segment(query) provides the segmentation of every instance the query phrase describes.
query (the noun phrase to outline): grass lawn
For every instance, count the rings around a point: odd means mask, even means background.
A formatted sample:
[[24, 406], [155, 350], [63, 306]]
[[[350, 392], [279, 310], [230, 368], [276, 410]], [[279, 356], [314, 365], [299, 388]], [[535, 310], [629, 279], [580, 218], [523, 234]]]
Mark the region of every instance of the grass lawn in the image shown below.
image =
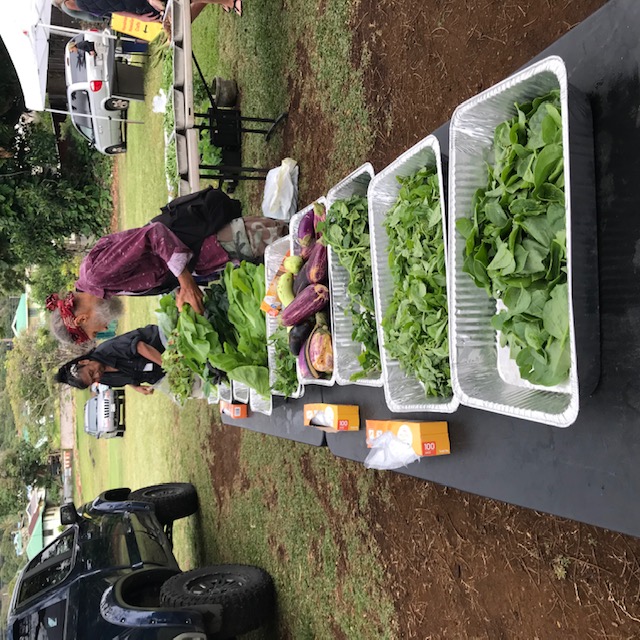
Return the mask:
[[[243, 477], [251, 486], [220, 502], [213, 479], [225, 463], [225, 452], [216, 447], [215, 437], [222, 429], [216, 409], [192, 400], [182, 409], [160, 394], [148, 398], [127, 390], [127, 433], [124, 439], [91, 442], [78, 428], [82, 497], [88, 499], [108, 487], [124, 485], [136, 488], [165, 480], [191, 481], [199, 488], [201, 515], [175, 527], [176, 556], [184, 569], [204, 562], [233, 561], [259, 564], [270, 571], [278, 584], [279, 624], [295, 638], [334, 638], [339, 630], [353, 638], [394, 637], [393, 608], [386, 594], [366, 513], [372, 475], [361, 475], [357, 481], [362, 513], [350, 514], [335, 478], [336, 461], [327, 451], [242, 431], [239, 461], [235, 461], [238, 484]], [[274, 115], [289, 108], [289, 88], [303, 81], [314, 89], [304, 98], [316, 101], [334, 133], [335, 152], [328, 161], [328, 171], [337, 179], [362, 162], [373, 139], [363, 99], [360, 63], [349, 65], [350, 33], [347, 27], [353, 4], [329, 1], [321, 12], [316, 3], [303, 0], [283, 9], [265, 0], [247, 3], [241, 20], [223, 14], [217, 7], [208, 8], [193, 25], [194, 50], [206, 77], [233, 77], [239, 85], [243, 112], [249, 115]], [[151, 56], [146, 76], [147, 104], [133, 104], [129, 116], [146, 124], [129, 126], [127, 155], [118, 160], [121, 229], [145, 224], [167, 200], [164, 175], [162, 116], [151, 111], [151, 101], [161, 83], [161, 55], [157, 49]], [[282, 150], [281, 135], [266, 145], [261, 136], [244, 136], [243, 160], [252, 167], [279, 164]], [[154, 321], [155, 298], [128, 298], [122, 331]], [[261, 200], [262, 184], [241, 184], [235, 195], [245, 203], [245, 211], [253, 213]], [[302, 136], [292, 144], [295, 158], [312, 154]], [[299, 60], [296, 53], [301, 39], [310, 53], [307, 60]], [[258, 632], [257, 636], [279, 637], [282, 632], [274, 629]], [[308, 479], [310, 473], [325, 492], [321, 497]], [[341, 526], [336, 528], [327, 519], [328, 510]], [[336, 561], [346, 553], [346, 567]]]

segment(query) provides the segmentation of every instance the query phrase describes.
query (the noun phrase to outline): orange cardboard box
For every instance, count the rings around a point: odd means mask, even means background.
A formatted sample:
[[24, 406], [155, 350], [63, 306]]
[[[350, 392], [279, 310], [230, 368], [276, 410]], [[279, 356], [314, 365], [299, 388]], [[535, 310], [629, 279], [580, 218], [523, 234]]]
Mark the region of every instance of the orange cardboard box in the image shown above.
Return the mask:
[[246, 404], [233, 403], [221, 400], [219, 406], [220, 412], [225, 414], [233, 418], [237, 419], [248, 418], [248, 409]]
[[450, 454], [450, 445], [447, 422], [410, 422], [375, 420], [366, 420], [367, 436], [367, 446], [369, 442], [379, 436], [384, 432], [390, 431], [402, 441], [412, 446], [416, 454], [420, 456], [433, 456]]
[[334, 404], [316, 403], [316, 404], [304, 404], [304, 426], [312, 426], [328, 432], [349, 431], [359, 430], [360, 426], [359, 413], [359, 407], [356, 405], [340, 405]]

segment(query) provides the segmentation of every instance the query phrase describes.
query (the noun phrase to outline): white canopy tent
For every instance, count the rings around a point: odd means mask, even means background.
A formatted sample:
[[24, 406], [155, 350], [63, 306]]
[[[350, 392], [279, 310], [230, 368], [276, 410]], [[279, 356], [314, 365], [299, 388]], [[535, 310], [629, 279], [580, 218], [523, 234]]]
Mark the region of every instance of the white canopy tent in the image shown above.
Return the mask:
[[[0, 0], [0, 35], [7, 49], [16, 70], [22, 88], [26, 109], [34, 111], [54, 110], [46, 109], [45, 104], [50, 34], [71, 35], [83, 33], [82, 30], [51, 25], [52, 0]], [[115, 34], [107, 36], [116, 40]], [[135, 38], [119, 38], [134, 41]]]
[[27, 109], [41, 111], [45, 109], [45, 100], [49, 47], [49, 28], [51, 17], [51, 0], [0, 0], [0, 34], [14, 65], [22, 88]]

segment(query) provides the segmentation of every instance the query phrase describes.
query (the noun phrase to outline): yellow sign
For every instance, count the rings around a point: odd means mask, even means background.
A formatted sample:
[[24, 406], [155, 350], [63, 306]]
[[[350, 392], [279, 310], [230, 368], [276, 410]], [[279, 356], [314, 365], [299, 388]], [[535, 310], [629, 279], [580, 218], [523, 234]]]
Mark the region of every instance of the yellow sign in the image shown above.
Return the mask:
[[158, 22], [145, 22], [141, 20], [129, 17], [124, 17], [113, 13], [111, 20], [111, 28], [116, 31], [150, 42], [154, 40], [159, 34], [163, 30], [162, 23]]

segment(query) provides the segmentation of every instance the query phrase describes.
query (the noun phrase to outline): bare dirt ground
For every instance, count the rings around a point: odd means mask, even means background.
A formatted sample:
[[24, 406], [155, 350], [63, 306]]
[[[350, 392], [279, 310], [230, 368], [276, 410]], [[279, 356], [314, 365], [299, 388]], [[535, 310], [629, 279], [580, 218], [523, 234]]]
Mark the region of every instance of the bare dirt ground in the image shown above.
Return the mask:
[[[640, 540], [627, 536], [455, 491], [392, 473], [376, 473], [376, 482], [393, 497], [390, 501], [377, 500], [368, 516], [380, 547], [403, 638], [524, 638], [627, 639], [640, 637]], [[360, 0], [352, 60], [360, 60], [363, 48], [369, 49], [371, 62], [365, 74], [368, 103], [380, 125], [371, 160], [379, 170], [418, 140], [449, 119], [456, 105], [511, 73], [605, 3], [601, 0], [512, 0], [439, 0], [421, 1]], [[338, 460], [341, 482], [358, 513], [357, 475], [365, 472], [359, 464]], [[217, 445], [230, 461], [241, 440], [235, 430], [223, 429], [216, 436]], [[307, 193], [299, 194], [303, 202], [327, 189], [322, 170], [309, 179]], [[315, 123], [318, 150], [327, 144], [321, 123]], [[293, 94], [288, 126], [297, 127], [295, 105], [300, 97]], [[218, 495], [226, 496], [225, 474], [216, 474]], [[310, 158], [300, 158], [301, 166], [309, 166]]]

